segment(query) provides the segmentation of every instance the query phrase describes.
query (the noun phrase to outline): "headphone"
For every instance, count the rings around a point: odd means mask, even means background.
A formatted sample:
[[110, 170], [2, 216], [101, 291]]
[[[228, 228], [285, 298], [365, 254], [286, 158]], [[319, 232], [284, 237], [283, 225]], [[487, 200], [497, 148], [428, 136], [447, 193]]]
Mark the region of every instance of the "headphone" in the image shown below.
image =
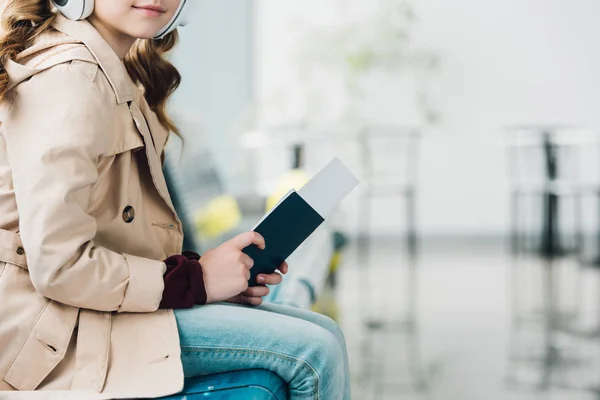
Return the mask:
[[[92, 14], [94, 7], [94, 0], [52, 0], [52, 2], [63, 15], [69, 19], [74, 20], [84, 20]], [[198, 0], [180, 0], [180, 3], [174, 15], [167, 25], [160, 30], [153, 38], [157, 40], [162, 38], [180, 26], [185, 26], [190, 22], [193, 12], [193, 4]]]

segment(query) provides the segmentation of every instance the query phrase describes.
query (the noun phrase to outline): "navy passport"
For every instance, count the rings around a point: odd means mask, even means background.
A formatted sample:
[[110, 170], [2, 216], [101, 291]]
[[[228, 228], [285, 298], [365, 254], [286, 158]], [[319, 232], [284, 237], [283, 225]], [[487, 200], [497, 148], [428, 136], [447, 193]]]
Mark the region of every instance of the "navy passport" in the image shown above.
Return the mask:
[[265, 238], [266, 246], [265, 250], [261, 250], [252, 244], [243, 251], [255, 261], [251, 273], [250, 286], [256, 286], [256, 276], [262, 273], [267, 274], [272, 273], [318, 228], [344, 198], [358, 185], [359, 181], [339, 159], [335, 158], [297, 192], [293, 190], [270, 211], [258, 224], [254, 229]]
[[257, 274], [268, 274], [272, 273], [324, 222], [324, 218], [307, 203], [297, 192], [293, 191], [272, 210], [254, 230], [259, 233], [265, 238], [266, 248], [261, 250], [253, 244], [242, 250], [254, 260], [254, 265], [251, 270], [250, 286], [257, 286], [256, 278]]

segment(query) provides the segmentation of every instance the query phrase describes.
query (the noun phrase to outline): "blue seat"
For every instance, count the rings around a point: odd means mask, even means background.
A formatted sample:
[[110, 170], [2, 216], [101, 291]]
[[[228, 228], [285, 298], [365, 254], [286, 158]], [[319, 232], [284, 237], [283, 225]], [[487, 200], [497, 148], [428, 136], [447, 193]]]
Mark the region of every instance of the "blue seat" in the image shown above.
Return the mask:
[[187, 394], [181, 394], [165, 397], [162, 399], [177, 400], [207, 399], [216, 400], [285, 400], [288, 398], [287, 393], [287, 385], [279, 376], [274, 373], [264, 370], [256, 369], [218, 374], [195, 378], [186, 380], [184, 391]]

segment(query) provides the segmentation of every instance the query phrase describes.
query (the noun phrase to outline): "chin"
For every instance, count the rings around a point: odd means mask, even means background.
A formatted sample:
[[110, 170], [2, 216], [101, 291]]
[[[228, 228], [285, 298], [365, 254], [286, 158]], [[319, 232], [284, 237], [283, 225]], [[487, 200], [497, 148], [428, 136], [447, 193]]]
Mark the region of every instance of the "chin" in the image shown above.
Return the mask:
[[148, 28], [150, 29], [141, 29], [134, 32], [130, 32], [130, 36], [140, 39], [150, 39], [154, 37], [158, 32], [161, 29], [152, 28]]

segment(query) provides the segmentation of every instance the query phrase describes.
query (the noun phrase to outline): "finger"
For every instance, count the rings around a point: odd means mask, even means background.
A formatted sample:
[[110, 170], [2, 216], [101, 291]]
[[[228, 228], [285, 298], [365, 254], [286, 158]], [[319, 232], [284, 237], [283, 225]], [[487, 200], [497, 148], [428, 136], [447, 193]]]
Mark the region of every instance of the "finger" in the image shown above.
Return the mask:
[[281, 283], [283, 278], [280, 274], [276, 273], [271, 273], [273, 274], [259, 274], [257, 277], [257, 282], [261, 284], [272, 285], [277, 285]]
[[284, 275], [288, 273], [289, 267], [287, 263], [287, 262], [284, 261], [278, 268], [279, 271]]
[[262, 304], [262, 298], [260, 297], [245, 296], [241, 294], [226, 300], [226, 302], [245, 305], [258, 305]]
[[240, 259], [243, 264], [249, 269], [251, 269], [254, 265], [254, 261], [251, 257], [244, 253], [240, 253]]
[[240, 304], [247, 304], [242, 300], [242, 296], [241, 295], [237, 295], [237, 296], [231, 298], [226, 301], [226, 302]]
[[235, 245], [238, 249], [242, 250], [252, 244], [253, 244], [261, 249], [265, 249], [265, 241], [261, 234], [251, 231], [250, 232], [246, 232], [239, 235], [231, 239], [231, 243]]
[[257, 306], [263, 303], [263, 301], [262, 297], [254, 297], [240, 296], [242, 301], [246, 304]]
[[249, 287], [246, 291], [244, 291], [241, 295], [249, 297], [263, 297], [268, 295], [270, 291], [269, 287], [264, 286], [260, 285], [262, 286]]

